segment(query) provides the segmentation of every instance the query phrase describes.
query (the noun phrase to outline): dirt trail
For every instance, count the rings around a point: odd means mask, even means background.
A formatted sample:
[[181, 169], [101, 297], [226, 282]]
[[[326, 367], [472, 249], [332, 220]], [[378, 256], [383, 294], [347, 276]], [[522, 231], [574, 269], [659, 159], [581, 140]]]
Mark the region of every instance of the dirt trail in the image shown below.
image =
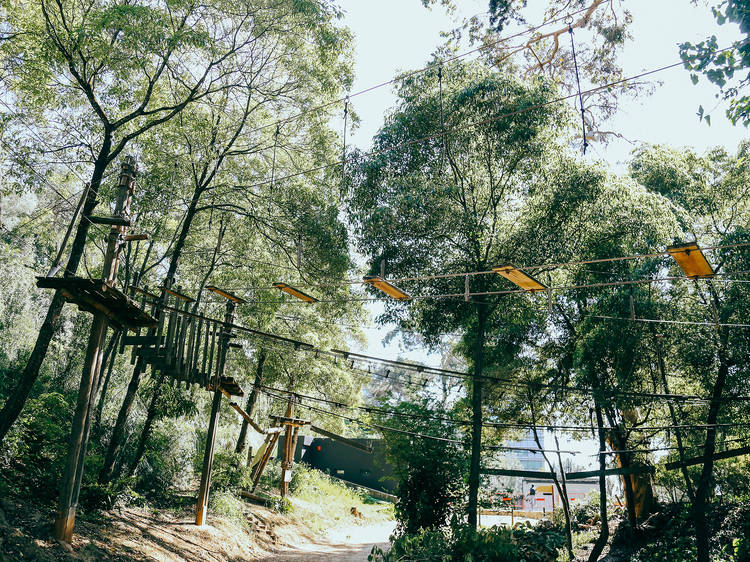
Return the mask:
[[303, 540], [285, 547], [279, 552], [257, 559], [266, 562], [274, 561], [289, 562], [320, 562], [324, 561], [341, 562], [363, 562], [367, 560], [373, 546], [377, 545], [384, 549], [388, 548], [388, 538], [393, 531], [396, 523], [391, 521], [362, 526], [356, 525], [332, 530], [324, 539]]

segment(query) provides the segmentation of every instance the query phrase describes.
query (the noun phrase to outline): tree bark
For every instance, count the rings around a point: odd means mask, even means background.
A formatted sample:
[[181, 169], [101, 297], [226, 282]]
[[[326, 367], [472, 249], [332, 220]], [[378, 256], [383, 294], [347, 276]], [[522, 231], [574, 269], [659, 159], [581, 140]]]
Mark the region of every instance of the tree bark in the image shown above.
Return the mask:
[[102, 365], [102, 373], [106, 365], [107, 373], [102, 383], [101, 380], [101, 373], [99, 379], [101, 383], [101, 390], [94, 418], [94, 435], [100, 435], [101, 420], [105, 399], [116, 357], [115, 350], [122, 333], [119, 329], [112, 334]]
[[468, 524], [473, 529], [477, 529], [477, 521], [478, 495], [480, 479], [480, 474], [482, 421], [482, 406], [484, 354], [487, 314], [486, 305], [477, 302], [477, 323], [476, 338], [474, 344], [474, 350], [472, 380], [472, 437], [471, 458], [469, 479], [468, 516]]
[[698, 562], [709, 562], [710, 558], [709, 530], [706, 515], [709, 491], [711, 486], [714, 461], [713, 456], [715, 452], [716, 430], [715, 425], [718, 419], [721, 397], [729, 370], [726, 361], [720, 351], [720, 364], [717, 378], [712, 395], [712, 400], [706, 422], [707, 426], [707, 435], [704, 447], [704, 461], [700, 476], [695, 491], [695, 499], [693, 503], [693, 519], [696, 531], [696, 540], [698, 555]]
[[[259, 386], [261, 385], [263, 377], [264, 365], [267, 356], [265, 348], [261, 348], [259, 351], [254, 385], [247, 402], [246, 409], [247, 414], [252, 417], [259, 393]], [[245, 448], [248, 429], [249, 425], [247, 421], [243, 419], [241, 428], [235, 450], [236, 453], [241, 453]]]
[[149, 435], [153, 424], [156, 420], [157, 406], [161, 393], [161, 389], [164, 382], [164, 374], [162, 373], [156, 383], [155, 389], [147, 411], [147, 415], [139, 439], [135, 455], [128, 469], [128, 476], [132, 476], [137, 468], [144, 454]]
[[122, 445], [127, 421], [139, 387], [142, 370], [142, 359], [139, 357], [134, 368], [115, 424], [109, 442], [104, 462], [99, 474], [98, 481], [101, 484], [105, 484], [113, 479], [115, 463]]
[[[652, 333], [654, 337], [657, 352], [658, 368], [665, 394], [670, 394], [661, 342], [661, 336], [656, 334], [652, 325]], [[681, 461], [685, 461], [685, 454], [684, 450], [681, 430], [676, 428], [679, 424], [674, 404], [670, 399], [667, 403], [672, 423], [675, 427], [674, 432], [678, 447], [678, 454]], [[695, 494], [692, 481], [688, 472], [687, 467], [683, 466], [681, 470], [686, 487], [686, 491], [691, 502], [695, 502]]]
[[[56, 291], [40, 328], [33, 350], [17, 384], [0, 412], [0, 444], [19, 416], [37, 379], [51, 341], [59, 328], [59, 322], [65, 301], [60, 291]], [[89, 233], [90, 222], [83, 218], [91, 214], [98, 203], [97, 197], [102, 178], [107, 166], [112, 145], [112, 135], [109, 129], [105, 127], [103, 142], [94, 165], [89, 190], [73, 243], [71, 247], [71, 252], [63, 276], [74, 277], [83, 255], [85, 242]]]
[[[588, 558], [588, 562], [596, 562], [608, 541], [609, 534], [607, 508], [606, 479], [603, 472], [606, 468], [606, 463], [604, 454], [599, 454], [599, 466], [601, 473], [599, 477], [600, 507], [600, 533]], [[595, 408], [599, 440], [599, 451], [603, 453], [606, 449], [606, 443], [603, 425], [603, 419], [600, 405], [596, 403]]]

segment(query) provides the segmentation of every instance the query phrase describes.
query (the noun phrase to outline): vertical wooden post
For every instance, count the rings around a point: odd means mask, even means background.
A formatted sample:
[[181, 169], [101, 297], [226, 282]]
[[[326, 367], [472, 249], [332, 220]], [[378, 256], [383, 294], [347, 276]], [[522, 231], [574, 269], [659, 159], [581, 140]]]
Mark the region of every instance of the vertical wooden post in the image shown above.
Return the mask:
[[[90, 426], [91, 405], [96, 391], [103, 352], [103, 342], [108, 324], [106, 316], [99, 312], [94, 315], [86, 352], [82, 376], [79, 388], [75, 413], [73, 418], [68, 451], [60, 489], [59, 501], [55, 524], [55, 534], [57, 539], [71, 543], [76, 514], [78, 497], [83, 473]], [[115, 214], [123, 218], [129, 216], [130, 200], [133, 192], [136, 169], [134, 157], [126, 157], [122, 165]], [[126, 227], [113, 225], [110, 229], [107, 248], [103, 265], [103, 282], [110, 285], [114, 283], [117, 273], [121, 243]]]
[[221, 391], [217, 388], [214, 392], [212, 404], [211, 415], [208, 431], [202, 471], [201, 481], [197, 503], [195, 524], [199, 526], [205, 524], [212, 466], [213, 462], [216, 432], [218, 425], [218, 416], [221, 399]]
[[[284, 448], [281, 469], [282, 467], [281, 475], [280, 492], [282, 497], [285, 497], [288, 492], [289, 482], [291, 478], [292, 459], [294, 453], [291, 448], [292, 446], [292, 440], [293, 428], [291, 424], [287, 424], [286, 428]], [[293, 397], [290, 396], [285, 417], [292, 418], [294, 409], [293, 406]]]
[[231, 331], [231, 324], [233, 323], [236, 304], [230, 300], [226, 304], [225, 324], [222, 328], [219, 339], [218, 366], [217, 370], [211, 378], [214, 393], [203, 463], [200, 487], [196, 507], [196, 525], [200, 526], [205, 524], [208, 501], [214, 453], [216, 433], [218, 426], [218, 417], [222, 394], [220, 388], [220, 382], [223, 374]]

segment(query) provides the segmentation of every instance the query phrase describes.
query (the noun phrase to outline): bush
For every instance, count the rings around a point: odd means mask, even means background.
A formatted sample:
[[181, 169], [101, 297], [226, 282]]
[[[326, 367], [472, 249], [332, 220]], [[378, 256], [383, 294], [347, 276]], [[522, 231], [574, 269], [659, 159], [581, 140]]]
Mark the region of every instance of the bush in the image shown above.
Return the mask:
[[[398, 499], [395, 510], [400, 530], [405, 533], [416, 534], [423, 529], [446, 527], [454, 514], [463, 512], [466, 493], [466, 479], [468, 456], [462, 447], [450, 441], [461, 439], [454, 424], [429, 424], [425, 427], [424, 416], [434, 415], [439, 409], [442, 416], [451, 413], [442, 411], [442, 404], [424, 400], [411, 402], [401, 401], [394, 409], [404, 417], [393, 418], [389, 417], [378, 420], [385, 425], [390, 425], [404, 432], [386, 432], [383, 436], [387, 459], [393, 468], [393, 476], [398, 482], [396, 493]], [[413, 439], [410, 432], [425, 433], [448, 441], [439, 441], [428, 439]]]
[[85, 510], [90, 511], [102, 509], [107, 510], [111, 509], [117, 505], [130, 505], [143, 503], [143, 497], [133, 490], [134, 478], [121, 478], [112, 481], [106, 484], [100, 484], [96, 482], [92, 482], [86, 485], [81, 488], [79, 503]]
[[235, 490], [252, 487], [251, 468], [246, 466], [245, 455], [241, 453], [227, 452], [215, 452], [211, 482], [212, 488], [219, 490]]
[[[9, 433], [5, 444], [8, 451], [7, 462], [12, 466], [10, 478], [16, 490], [45, 501], [55, 500], [57, 493], [56, 484], [60, 481], [62, 474], [69, 442], [72, 409], [62, 394], [53, 392], [43, 394], [28, 401], [19, 420]], [[49, 482], [56, 483], [50, 486]]]
[[217, 490], [209, 495], [209, 511], [216, 516], [221, 516], [231, 520], [245, 529], [249, 527], [247, 518], [244, 512], [244, 502], [228, 490]]
[[395, 562], [399, 560], [450, 561], [525, 562], [552, 562], [557, 560], [558, 550], [564, 546], [565, 539], [563, 530], [543, 520], [534, 528], [529, 523], [517, 524], [512, 530], [506, 527], [493, 527], [475, 531], [466, 525], [454, 525], [448, 530], [434, 529], [423, 530], [417, 533], [392, 537], [392, 549], [386, 553], [375, 546], [369, 560], [381, 562]]
[[188, 434], [178, 420], [169, 420], [158, 424], [150, 436], [143, 458], [138, 467], [136, 474], [137, 478], [134, 489], [152, 501], [160, 502], [169, 500], [172, 491], [176, 488], [181, 488], [187, 485], [192, 480], [193, 472], [192, 458], [194, 453], [195, 441], [185, 438]]

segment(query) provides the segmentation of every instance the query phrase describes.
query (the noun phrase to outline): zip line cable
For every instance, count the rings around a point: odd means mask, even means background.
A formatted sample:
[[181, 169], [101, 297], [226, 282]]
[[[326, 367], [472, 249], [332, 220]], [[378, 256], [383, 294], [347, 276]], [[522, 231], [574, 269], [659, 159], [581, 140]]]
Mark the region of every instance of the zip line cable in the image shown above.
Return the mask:
[[[412, 419], [420, 419], [445, 422], [457, 425], [472, 425], [472, 421], [441, 416], [395, 411], [373, 406], [352, 406], [339, 401], [312, 396], [293, 391], [273, 387], [266, 385], [253, 385], [253, 387], [265, 392], [278, 392], [295, 398], [315, 401], [341, 409], [356, 410], [372, 413], [391, 415]], [[750, 423], [722, 423], [718, 424], [694, 424], [650, 426], [616, 427], [602, 427], [606, 431], [622, 431], [626, 432], [639, 431], [668, 431], [677, 429], [684, 430], [704, 430], [713, 428], [750, 427]], [[546, 424], [527, 424], [515, 422], [483, 422], [482, 427], [493, 428], [545, 430], [557, 430], [569, 432], [593, 432], [599, 429], [594, 426], [585, 426]]]
[[[256, 128], [248, 132], [249, 135], [278, 125], [282, 125], [296, 120], [300, 118], [338, 104], [343, 103], [351, 99], [393, 84], [405, 79], [428, 71], [434, 68], [434, 63], [419, 69], [408, 72], [388, 80], [349, 94], [343, 97], [300, 112], [296, 114]], [[536, 31], [549, 25], [565, 21], [570, 17], [584, 12], [589, 8], [583, 8], [569, 14], [545, 21], [537, 25], [470, 50], [444, 59], [438, 64], [449, 64], [471, 55], [491, 48], [500, 44]]]
[[[528, 271], [532, 270], [566, 268], [581, 265], [600, 263], [606, 263], [663, 257], [670, 256], [669, 251], [660, 251], [651, 253], [573, 261], [531, 265], [527, 266], [513, 266], [518, 270]], [[639, 279], [557, 287], [549, 287], [553, 290], [571, 289], [609, 286], [679, 280], [695, 280], [684, 276], [667, 276], [658, 278], [643, 278]], [[483, 275], [498, 275], [492, 270], [463, 272], [395, 278], [386, 279], [390, 282], [398, 283], [444, 279]], [[349, 279], [342, 282], [322, 284], [298, 284], [302, 287], [330, 287], [359, 284], [366, 285], [362, 279]], [[730, 244], [724, 244], [702, 247], [701, 251], [709, 251], [749, 247], [750, 241]], [[515, 293], [529, 293], [521, 288], [508, 291], [496, 292], [481, 292], [469, 293], [469, 296]], [[417, 295], [410, 298], [439, 298], [465, 296], [466, 292], [441, 295]], [[273, 286], [232, 287], [230, 290], [272, 290]], [[749, 271], [719, 272], [714, 275], [721, 276], [750, 273]], [[372, 298], [368, 300], [388, 300], [384, 298]], [[595, 272], [603, 274], [611, 274], [607, 272]]]
[[[297, 350], [314, 353], [316, 357], [325, 356], [366, 362], [400, 366], [413, 371], [440, 375], [463, 380], [472, 380], [472, 375], [467, 372], [431, 367], [412, 363], [356, 353], [337, 349], [325, 350], [303, 341], [258, 330], [244, 326], [215, 319], [169, 306], [161, 306], [162, 310], [175, 312], [185, 315], [214, 322], [269, 340], [284, 342], [291, 345]], [[502, 383], [513, 386], [526, 388], [530, 387], [542, 389], [576, 392], [587, 394], [598, 393], [615, 396], [638, 398], [650, 398], [681, 401], [695, 401], [709, 403], [714, 399], [695, 395], [690, 395], [636, 392], [614, 390], [608, 391], [601, 389], [554, 385], [539, 383], [520, 382], [505, 378], [482, 374], [481, 379], [486, 381]], [[726, 401], [750, 401], [750, 396], [724, 396], [719, 400]], [[151, 300], [147, 302], [154, 304]]]
[[[301, 407], [356, 423], [361, 426], [386, 431], [399, 433], [421, 438], [466, 445], [465, 441], [439, 437], [382, 425], [316, 407], [305, 403], [298, 399], [296, 403]], [[536, 454], [541, 453], [556, 453], [576, 455], [583, 453], [579, 451], [572, 451], [566, 450], [530, 448], [513, 446], [488, 446], [481, 449], [485, 450], [526, 451]], [[589, 456], [597, 456], [601, 454], [619, 454], [635, 452], [652, 452], [677, 448], [651, 448], [649, 449], [629, 449], [613, 451], [601, 451]], [[284, 398], [266, 390], [259, 389], [265, 394], [283, 403], [288, 402]], [[711, 424], [703, 427], [716, 427], [739, 426], [740, 424]], [[274, 390], [300, 398], [299, 394], [279, 389]], [[705, 445], [683, 447], [683, 449], [701, 448]], [[530, 426], [530, 428], [539, 430], [540, 426]], [[726, 441], [731, 442], [744, 440], [749, 438]], [[591, 431], [599, 429], [592, 426]], [[601, 428], [605, 430], [610, 430], [613, 428]], [[542, 430], [549, 426], [541, 426]], [[745, 427], [750, 424], [741, 424]]]
[[[465, 442], [460, 440], [429, 435], [364, 421], [360, 419], [316, 407], [299, 401], [297, 405], [304, 408], [359, 424], [364, 427], [403, 434], [419, 438], [457, 444], [465, 446]], [[578, 451], [564, 451], [505, 446], [489, 446], [482, 449], [485, 450], [495, 450], [526, 451], [534, 453], [541, 453], [545, 452], [569, 454], [574, 455], [581, 453]], [[267, 391], [261, 390], [265, 394], [272, 397], [280, 402], [287, 402], [284, 398]]]
[[[370, 158], [390, 152], [395, 150], [441, 137], [457, 131], [495, 122], [505, 118], [514, 116], [569, 100], [579, 95], [578, 93], [573, 93], [540, 103], [531, 105], [492, 117], [476, 121], [399, 143], [382, 149], [364, 152], [363, 155]], [[629, 81], [638, 79], [684, 65], [684, 61], [680, 61], [610, 82], [606, 84], [588, 89], [580, 93], [587, 95], [611, 88]], [[345, 162], [338, 161], [321, 165], [289, 174], [280, 179], [289, 179], [341, 166]], [[265, 185], [270, 181], [266, 179], [249, 185], [240, 185], [236, 187], [248, 190]], [[713, 56], [718, 56], [724, 52], [735, 49], [739, 45], [733, 45], [716, 51]], [[744, 41], [741, 46], [749, 41]]]

